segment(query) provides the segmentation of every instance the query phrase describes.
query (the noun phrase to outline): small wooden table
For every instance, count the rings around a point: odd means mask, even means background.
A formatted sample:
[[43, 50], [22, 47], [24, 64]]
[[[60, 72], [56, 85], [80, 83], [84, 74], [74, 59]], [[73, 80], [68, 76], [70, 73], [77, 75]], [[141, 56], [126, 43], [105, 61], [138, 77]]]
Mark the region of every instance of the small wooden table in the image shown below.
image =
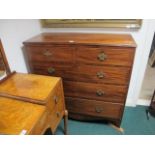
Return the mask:
[[26, 74], [13, 72], [13, 73], [8, 76], [1, 81], [0, 86], [0, 96], [3, 97], [19, 100], [20, 102], [24, 101], [22, 102], [28, 103], [27, 106], [29, 103], [33, 103], [35, 105], [42, 105], [46, 110], [46, 119], [43, 121], [46, 121], [46, 128], [50, 127], [53, 134], [54, 134], [62, 118], [64, 118], [64, 122], [65, 134], [67, 134], [67, 127], [68, 113], [65, 107], [64, 95], [63, 90], [62, 82], [61, 78], [57, 77], [44, 76], [42, 75]]
[[27, 102], [17, 100], [3, 97], [0, 97], [0, 134], [8, 135], [12, 134], [14, 135], [23, 134], [21, 135], [30, 134], [43, 134], [45, 131], [47, 127], [47, 123], [46, 110], [45, 106], [34, 104]]

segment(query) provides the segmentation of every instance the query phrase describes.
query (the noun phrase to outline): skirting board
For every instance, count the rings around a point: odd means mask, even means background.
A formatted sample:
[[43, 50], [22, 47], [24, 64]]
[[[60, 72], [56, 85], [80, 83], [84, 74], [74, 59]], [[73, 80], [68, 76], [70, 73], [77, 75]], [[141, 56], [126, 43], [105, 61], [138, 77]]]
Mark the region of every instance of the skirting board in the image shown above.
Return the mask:
[[151, 101], [152, 100], [139, 99], [138, 98], [137, 105], [148, 106], [150, 105]]
[[136, 107], [136, 105], [134, 101], [132, 100], [134, 99], [127, 98], [127, 100], [125, 106], [134, 107]]
[[138, 101], [136, 102], [131, 99], [127, 99], [126, 104], [126, 106], [132, 107], [136, 107], [136, 105], [149, 106], [151, 101], [152, 100], [138, 99]]

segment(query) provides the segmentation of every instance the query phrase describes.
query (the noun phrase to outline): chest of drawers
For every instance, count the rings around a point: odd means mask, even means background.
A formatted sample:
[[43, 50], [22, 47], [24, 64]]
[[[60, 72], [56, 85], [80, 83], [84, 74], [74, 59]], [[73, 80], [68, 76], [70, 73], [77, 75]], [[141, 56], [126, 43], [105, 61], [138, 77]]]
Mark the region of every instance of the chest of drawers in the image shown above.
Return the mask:
[[30, 73], [41, 74], [45, 75], [58, 76], [62, 77], [63, 81], [66, 104], [69, 111], [69, 115], [71, 118], [83, 120], [107, 120], [113, 122], [115, 125], [120, 126], [122, 118], [128, 90], [130, 79], [133, 63], [136, 45], [133, 39], [130, 35], [108, 34], [91, 34], [69, 33], [43, 33], [28, 40], [24, 42], [26, 59]]
[[[0, 82], [0, 98], [4, 97], [4, 98], [8, 99], [11, 104], [11, 102], [8, 98], [16, 100], [12, 106], [13, 108], [14, 104], [15, 104], [19, 105], [16, 110], [16, 106], [14, 109], [16, 113], [17, 110], [17, 115], [12, 114], [12, 116], [16, 117], [19, 113], [19, 117], [26, 117], [28, 112], [30, 113], [34, 106], [34, 112], [35, 110], [35, 106], [36, 108], [38, 104], [40, 107], [38, 105], [38, 109], [42, 107], [44, 107], [45, 111], [43, 118], [42, 116], [41, 124], [35, 128], [31, 134], [35, 134], [44, 133], [46, 128], [51, 128], [52, 133], [54, 134], [57, 128], [57, 127], [64, 116], [65, 128], [65, 133], [67, 133], [67, 112], [65, 107], [64, 96], [61, 78], [30, 74], [18, 73], [14, 72]], [[27, 110], [27, 113], [23, 116], [21, 116], [22, 112], [19, 111], [23, 108]], [[24, 106], [20, 105], [23, 101]], [[27, 107], [25, 107], [25, 106], [27, 102]], [[23, 113], [24, 115], [24, 110]]]

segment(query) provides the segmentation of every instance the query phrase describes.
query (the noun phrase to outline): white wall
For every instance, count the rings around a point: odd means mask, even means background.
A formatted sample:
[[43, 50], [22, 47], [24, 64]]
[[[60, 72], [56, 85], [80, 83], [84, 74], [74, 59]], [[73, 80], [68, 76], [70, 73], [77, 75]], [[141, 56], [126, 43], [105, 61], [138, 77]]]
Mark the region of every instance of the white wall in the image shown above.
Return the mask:
[[139, 94], [144, 74], [147, 61], [153, 35], [155, 28], [155, 20], [143, 20], [143, 23], [141, 29], [136, 31], [132, 30], [120, 29], [99, 29], [73, 28], [67, 29], [69, 28], [47, 29], [41, 28], [40, 25], [39, 20], [0, 20], [0, 38], [2, 38], [3, 43], [6, 53], [11, 69], [11, 70], [15, 70], [19, 72], [27, 72], [22, 53], [21, 49], [22, 45], [22, 42], [32, 36], [41, 32], [72, 32], [93, 33], [127, 33], [131, 34], [134, 38], [137, 44], [137, 48], [136, 52], [135, 59], [132, 76], [128, 95], [127, 100], [127, 105], [134, 106], [135, 106], [138, 99]]
[[19, 72], [27, 72], [23, 55], [21, 48], [23, 47], [22, 42], [32, 36], [37, 34], [41, 32], [40, 27], [39, 21], [37, 20], [0, 20], [0, 37], [2, 41], [4, 48], [9, 64], [12, 71], [15, 70]]

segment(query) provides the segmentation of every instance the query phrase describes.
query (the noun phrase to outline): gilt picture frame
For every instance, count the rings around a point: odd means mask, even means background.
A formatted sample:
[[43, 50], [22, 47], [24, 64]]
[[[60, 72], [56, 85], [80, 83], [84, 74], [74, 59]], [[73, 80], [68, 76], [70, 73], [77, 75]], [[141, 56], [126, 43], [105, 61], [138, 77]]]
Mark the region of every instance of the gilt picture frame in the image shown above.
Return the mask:
[[41, 19], [41, 21], [42, 27], [47, 28], [122, 28], [135, 29], [139, 29], [141, 27], [142, 21], [141, 19]]

